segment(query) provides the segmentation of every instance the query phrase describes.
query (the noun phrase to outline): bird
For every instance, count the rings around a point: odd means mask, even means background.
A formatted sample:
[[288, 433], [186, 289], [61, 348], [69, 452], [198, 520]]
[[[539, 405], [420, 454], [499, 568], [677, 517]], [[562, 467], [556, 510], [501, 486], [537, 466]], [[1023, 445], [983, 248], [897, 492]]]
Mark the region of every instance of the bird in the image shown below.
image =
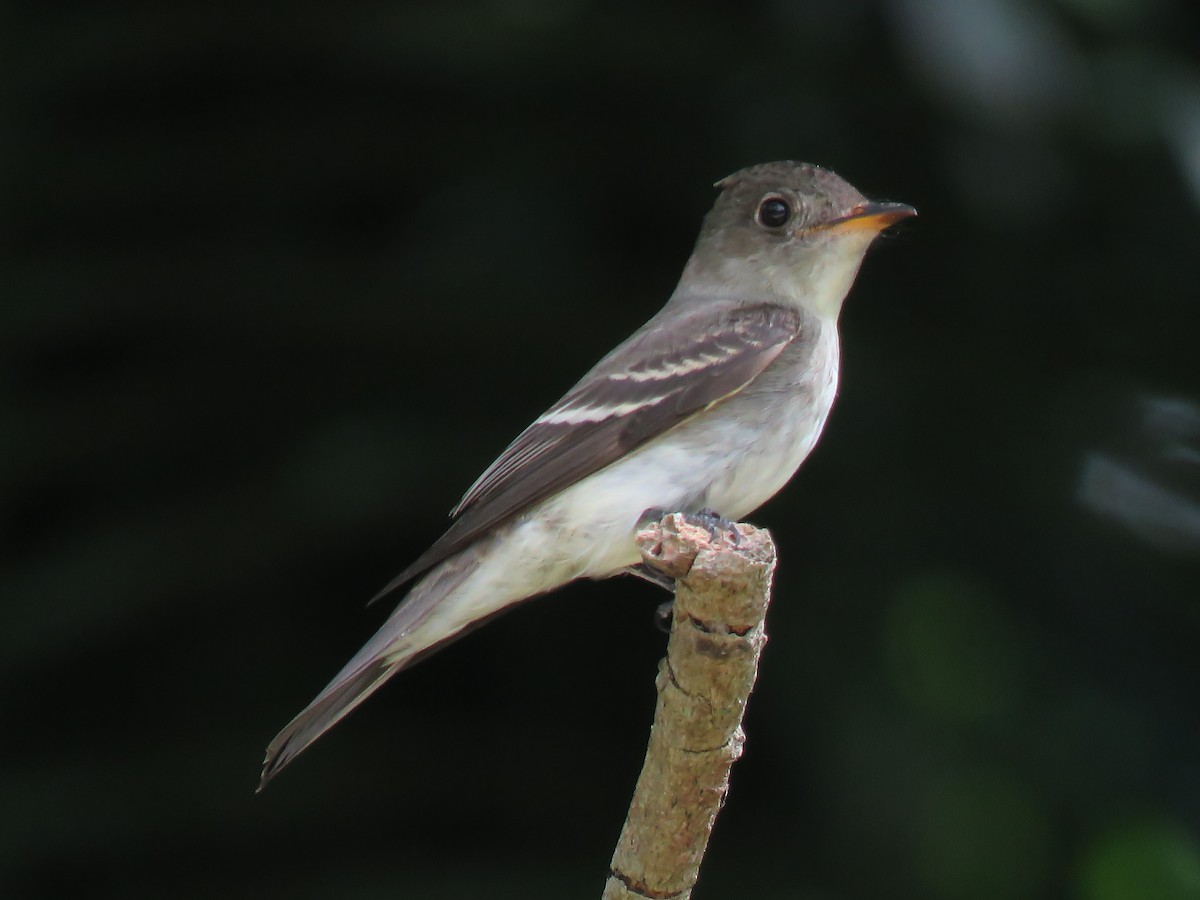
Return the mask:
[[287, 724], [267, 746], [258, 790], [393, 675], [503, 610], [580, 578], [600, 579], [627, 572], [657, 578], [640, 567], [633, 535], [651, 513], [712, 511], [735, 521], [753, 512], [787, 483], [816, 444], [834, 402], [839, 374], [838, 316], [870, 244], [885, 228], [917, 213], [906, 203], [871, 201], [831, 170], [800, 161], [778, 161], [746, 167], [714, 183], [718, 193], [676, 287], [662, 309], [608, 354], [518, 436], [464, 493], [444, 534], [376, 596], [376, 600], [415, 582], [388, 619], [309, 705]]

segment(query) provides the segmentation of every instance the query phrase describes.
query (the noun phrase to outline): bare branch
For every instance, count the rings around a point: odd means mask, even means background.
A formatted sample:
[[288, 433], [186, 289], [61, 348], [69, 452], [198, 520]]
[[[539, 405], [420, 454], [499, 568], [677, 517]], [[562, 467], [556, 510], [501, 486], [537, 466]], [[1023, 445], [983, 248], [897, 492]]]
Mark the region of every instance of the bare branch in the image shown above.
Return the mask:
[[744, 738], [741, 723], [747, 699], [755, 681], [759, 656], [766, 639], [764, 624], [775, 563], [775, 548], [768, 533], [743, 524], [714, 538], [707, 527], [689, 523], [682, 515], [672, 514], [640, 531], [636, 540], [646, 563], [678, 579], [667, 656], [660, 664], [657, 680], [658, 701], [644, 764], [614, 856], [602, 900], [690, 897], [717, 813], [723, 803], [732, 764], [741, 755]]

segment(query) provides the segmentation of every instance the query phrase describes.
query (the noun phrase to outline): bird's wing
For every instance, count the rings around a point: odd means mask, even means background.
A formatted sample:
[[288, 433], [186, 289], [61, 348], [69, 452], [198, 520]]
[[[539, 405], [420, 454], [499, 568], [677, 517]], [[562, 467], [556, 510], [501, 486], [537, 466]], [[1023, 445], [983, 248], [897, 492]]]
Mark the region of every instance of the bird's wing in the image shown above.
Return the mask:
[[690, 313], [664, 320], [657, 316], [597, 364], [576, 386], [519, 435], [467, 492], [453, 512], [457, 519], [442, 537], [376, 596], [376, 600], [470, 544], [486, 531], [617, 460], [645, 442], [700, 411], [741, 390], [770, 364], [800, 332], [801, 316], [795, 309], [771, 304], [742, 306], [705, 302]]

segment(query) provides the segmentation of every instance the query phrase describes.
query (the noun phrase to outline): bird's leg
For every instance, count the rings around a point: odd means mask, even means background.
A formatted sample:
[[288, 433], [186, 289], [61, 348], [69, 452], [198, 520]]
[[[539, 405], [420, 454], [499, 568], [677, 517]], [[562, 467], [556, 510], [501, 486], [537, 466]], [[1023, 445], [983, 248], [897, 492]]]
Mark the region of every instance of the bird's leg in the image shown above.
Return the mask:
[[[705, 508], [696, 513], [684, 513], [684, 517], [689, 523], [708, 530], [712, 541], [716, 541], [721, 534], [728, 534], [733, 546], [739, 546], [741, 536], [734, 523], [710, 508]], [[674, 593], [676, 583], [674, 579], [662, 572], [644, 563], [628, 567], [625, 571], [635, 575]], [[670, 633], [673, 615], [673, 601], [664, 601], [655, 610], [655, 623], [659, 630]], [[658, 520], [665, 514], [661, 508], [652, 508], [644, 512], [639, 527], [643, 527], [646, 523]]]
[[[673, 593], [675, 589], [675, 579], [643, 562], [628, 567], [623, 571], [634, 575]], [[634, 531], [639, 531], [662, 519], [669, 512], [664, 507], [651, 507], [641, 512]]]
[[670, 601], [665, 601], [658, 606], [655, 611], [655, 624], [658, 629], [665, 633], [670, 633], [673, 619], [673, 606], [674, 600]]
[[[708, 530], [712, 541], [716, 541], [721, 534], [727, 533], [731, 542], [736, 546], [740, 543], [740, 534], [732, 521], [710, 508], [705, 508], [695, 513], [684, 513], [684, 518], [691, 523]], [[676, 585], [675, 580], [661, 571], [642, 562], [623, 569], [626, 573], [634, 575], [673, 593]], [[656, 627], [665, 632], [669, 632], [673, 613], [673, 601], [666, 601], [658, 606], [655, 612]], [[640, 529], [663, 518], [667, 511], [660, 507], [653, 507], [643, 511], [636, 526]]]
[[669, 592], [674, 594], [675, 586], [675, 579], [664, 573], [644, 563], [639, 563], [625, 568], [623, 571], [636, 576]]
[[[624, 571], [660, 587], [673, 595], [676, 587], [675, 579], [643, 562], [627, 567]], [[655, 626], [665, 632], [669, 632], [671, 624], [673, 601], [665, 601], [655, 609]], [[637, 529], [639, 530], [654, 522], [661, 520], [669, 512], [661, 507], [652, 507], [643, 511], [638, 520]]]
[[[623, 571], [643, 579], [674, 594], [676, 584], [674, 579], [664, 573], [642, 563], [627, 567]], [[673, 600], [668, 600], [660, 604], [656, 609], [654, 614], [656, 627], [660, 630], [666, 632], [670, 631], [672, 615]]]

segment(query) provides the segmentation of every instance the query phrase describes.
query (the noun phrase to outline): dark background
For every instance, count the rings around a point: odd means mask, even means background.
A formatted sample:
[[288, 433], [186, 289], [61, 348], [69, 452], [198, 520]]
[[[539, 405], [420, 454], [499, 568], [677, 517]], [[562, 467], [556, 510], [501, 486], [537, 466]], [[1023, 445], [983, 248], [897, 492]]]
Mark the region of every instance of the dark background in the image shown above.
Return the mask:
[[1190, 0], [856, 0], [714, 4], [557, 2], [233, 4], [5, 4], [0, 111], [3, 253], [0, 317], [0, 889], [4, 897], [598, 897], [644, 748], [662, 639], [651, 623], [659, 592], [629, 579], [573, 586], [512, 613], [398, 678], [259, 796], [253, 794], [264, 744], [330, 678], [387, 613], [362, 603], [438, 535], [456, 498], [516, 432], [667, 298], [721, 176], [752, 162], [797, 157], [830, 166], [870, 196], [913, 203], [922, 215], [873, 248], [843, 315], [843, 389], [823, 441], [791, 486], [752, 518], [774, 532], [781, 554], [768, 646], [747, 722], [748, 742], [702, 873], [697, 897], [1162, 900], [1200, 897], [1200, 293], [1200, 29]]

